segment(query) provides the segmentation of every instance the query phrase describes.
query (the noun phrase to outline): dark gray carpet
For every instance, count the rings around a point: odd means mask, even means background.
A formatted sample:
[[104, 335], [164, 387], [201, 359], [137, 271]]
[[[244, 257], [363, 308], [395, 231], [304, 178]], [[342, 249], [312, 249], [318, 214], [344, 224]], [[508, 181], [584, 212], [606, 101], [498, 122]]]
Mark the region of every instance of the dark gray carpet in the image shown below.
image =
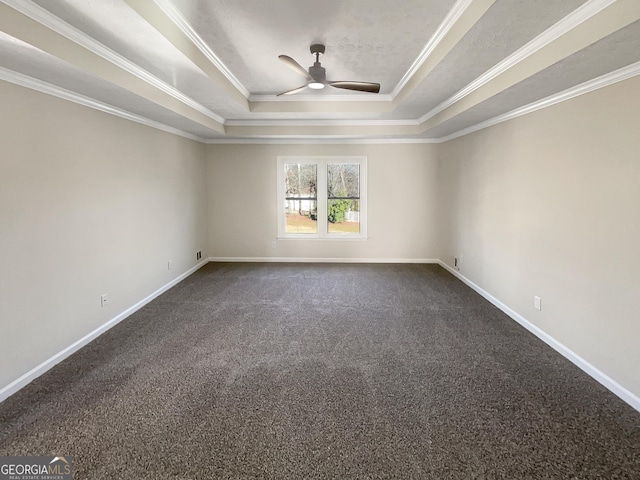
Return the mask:
[[73, 455], [77, 479], [196, 478], [257, 478], [546, 479], [640, 479], [640, 415], [441, 268], [431, 265], [225, 264], [209, 264], [0, 405], [0, 455]]

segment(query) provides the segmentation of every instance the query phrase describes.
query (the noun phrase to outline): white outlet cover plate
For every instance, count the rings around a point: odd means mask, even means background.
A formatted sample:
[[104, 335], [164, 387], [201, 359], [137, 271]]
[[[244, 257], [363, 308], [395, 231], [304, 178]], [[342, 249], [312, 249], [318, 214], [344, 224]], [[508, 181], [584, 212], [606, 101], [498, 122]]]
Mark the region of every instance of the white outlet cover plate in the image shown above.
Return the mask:
[[541, 298], [537, 296], [534, 296], [534, 308], [538, 310], [541, 310]]

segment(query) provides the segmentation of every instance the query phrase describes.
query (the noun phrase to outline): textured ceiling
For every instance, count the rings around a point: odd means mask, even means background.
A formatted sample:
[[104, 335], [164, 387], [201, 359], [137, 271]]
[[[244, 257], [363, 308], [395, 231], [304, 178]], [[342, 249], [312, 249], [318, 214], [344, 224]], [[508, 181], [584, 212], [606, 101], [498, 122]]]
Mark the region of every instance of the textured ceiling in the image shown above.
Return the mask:
[[[212, 2], [208, 1], [174, 0], [175, 4], [208, 44], [213, 47], [216, 54], [250, 92], [271, 94], [300, 86], [304, 79], [285, 67], [277, 58], [282, 53], [295, 59], [304, 67], [308, 67], [315, 61], [309, 50], [310, 44], [323, 43], [327, 49], [321, 60], [327, 70], [328, 80], [345, 80], [380, 82], [382, 93], [389, 93], [409, 68], [453, 4], [455, 0], [325, 0], [318, 2], [287, 0], [268, 2], [261, 0], [236, 0]], [[331, 93], [338, 94], [343, 91], [337, 90]]]
[[[538, 100], [566, 90], [574, 86], [588, 81], [640, 61], [640, 50], [638, 40], [640, 36], [640, 20], [576, 53], [479, 104], [459, 115], [427, 132], [431, 136], [440, 137], [455, 132], [530, 104]], [[624, 52], [624, 55], [609, 55], [613, 51]]]
[[438, 65], [413, 93], [408, 104], [415, 111], [424, 113], [432, 109], [444, 98], [450, 97], [506, 57], [511, 54], [584, 3], [584, 0], [566, 0], [552, 3], [553, 8], [549, 8], [551, 2], [538, 0], [511, 0], [494, 3], [489, 10], [473, 27]]
[[[298, 141], [436, 141], [475, 129], [555, 96], [568, 97], [586, 81], [593, 89], [640, 73], [640, 2], [633, 0], [329, 0], [323, 2], [295, 0], [57, 0], [0, 0], [0, 79], [22, 85], [205, 142]], [[306, 68], [314, 62], [308, 46], [313, 43], [325, 43], [327, 52], [320, 58], [330, 80], [380, 82], [380, 95], [330, 88], [280, 97], [275, 94], [304, 85], [306, 80], [277, 59], [280, 54], [290, 55]]]

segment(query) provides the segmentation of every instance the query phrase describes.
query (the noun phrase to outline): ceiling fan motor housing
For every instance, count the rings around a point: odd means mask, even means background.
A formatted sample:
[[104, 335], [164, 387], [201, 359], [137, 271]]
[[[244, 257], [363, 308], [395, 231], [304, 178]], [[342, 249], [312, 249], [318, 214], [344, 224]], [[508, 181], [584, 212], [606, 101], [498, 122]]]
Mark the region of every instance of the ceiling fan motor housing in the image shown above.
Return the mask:
[[309, 73], [314, 80], [321, 83], [326, 81], [326, 70], [324, 67], [320, 66], [320, 62], [315, 62], [313, 66], [309, 67]]

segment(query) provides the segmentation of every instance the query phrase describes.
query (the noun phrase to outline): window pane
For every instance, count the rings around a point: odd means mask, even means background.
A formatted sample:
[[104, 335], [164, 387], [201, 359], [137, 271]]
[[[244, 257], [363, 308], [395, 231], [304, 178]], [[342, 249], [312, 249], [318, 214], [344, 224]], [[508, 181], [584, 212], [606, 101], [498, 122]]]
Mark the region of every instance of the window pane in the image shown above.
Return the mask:
[[327, 207], [328, 233], [360, 233], [359, 190], [359, 164], [327, 164], [327, 190], [328, 200]]
[[306, 233], [313, 234], [317, 233], [317, 204], [316, 200], [300, 199], [286, 199], [285, 214], [286, 221], [285, 228], [285, 233]]
[[317, 165], [313, 164], [285, 164], [285, 194], [286, 198], [316, 198], [317, 192], [316, 188], [317, 184]]
[[333, 200], [328, 200], [328, 233], [360, 233], [360, 219], [359, 204], [358, 200], [335, 199]]
[[344, 197], [359, 198], [359, 164], [327, 164], [327, 188], [328, 198]]
[[313, 234], [317, 233], [317, 164], [285, 164], [285, 233], [306, 233]]

